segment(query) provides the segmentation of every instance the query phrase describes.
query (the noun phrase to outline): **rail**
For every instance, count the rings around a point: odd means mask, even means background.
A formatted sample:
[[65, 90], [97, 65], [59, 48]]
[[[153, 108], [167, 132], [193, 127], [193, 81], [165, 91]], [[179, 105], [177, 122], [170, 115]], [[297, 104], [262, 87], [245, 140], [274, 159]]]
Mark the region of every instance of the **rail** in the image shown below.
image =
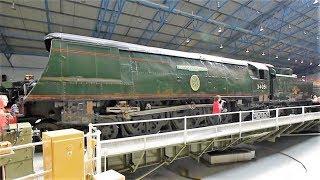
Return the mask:
[[[105, 159], [109, 157], [129, 153], [176, 145], [181, 144], [185, 144], [229, 135], [238, 134], [240, 139], [242, 137], [242, 133], [274, 127], [278, 128], [283, 125], [292, 124], [320, 119], [320, 105], [313, 105], [311, 106], [303, 106], [287, 107], [259, 110], [254, 110], [231, 112], [216, 114], [206, 114], [178, 117], [166, 118], [120, 122], [105, 123], [89, 124], [89, 130], [88, 134], [95, 133], [101, 134], [98, 128], [102, 126], [121, 125], [136, 123], [145, 123], [165, 121], [174, 121], [178, 120], [183, 121], [183, 129], [179, 129], [171, 132], [160, 132], [153, 134], [142, 135], [136, 136], [105, 140], [101, 140], [100, 136], [96, 136], [97, 145], [95, 150], [96, 156], [95, 160], [97, 173], [101, 173], [101, 159]], [[188, 128], [189, 121], [199, 120], [202, 118], [209, 118], [209, 120], [215, 119], [211, 117], [218, 117], [218, 123], [205, 127]], [[230, 116], [234, 117], [235, 114], [238, 118], [237, 120], [233, 119], [227, 122], [221, 122], [219, 118]], [[259, 117], [254, 117], [258, 113], [267, 113]]]

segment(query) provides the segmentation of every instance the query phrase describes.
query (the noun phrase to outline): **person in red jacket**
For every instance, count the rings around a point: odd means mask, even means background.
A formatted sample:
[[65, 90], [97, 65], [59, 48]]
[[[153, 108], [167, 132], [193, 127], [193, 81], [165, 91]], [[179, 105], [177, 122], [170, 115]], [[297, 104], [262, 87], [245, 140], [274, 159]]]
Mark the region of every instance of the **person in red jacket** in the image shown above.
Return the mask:
[[219, 123], [218, 124], [222, 123], [221, 122], [221, 118], [219, 114], [221, 113], [223, 109], [222, 105], [223, 101], [221, 104], [221, 96], [217, 95], [216, 97], [215, 95], [214, 101], [212, 107], [212, 114], [218, 114], [215, 116], [213, 116], [214, 120], [216, 123], [213, 124]]
[[221, 98], [218, 94], [214, 99], [214, 101], [212, 107], [212, 114], [217, 114], [221, 113], [222, 109], [222, 105], [220, 104]]
[[6, 96], [4, 95], [0, 95], [0, 135], [4, 129], [5, 129], [8, 124], [17, 123], [14, 121], [16, 121], [15, 119], [5, 107], [7, 106], [8, 102], [8, 100]]

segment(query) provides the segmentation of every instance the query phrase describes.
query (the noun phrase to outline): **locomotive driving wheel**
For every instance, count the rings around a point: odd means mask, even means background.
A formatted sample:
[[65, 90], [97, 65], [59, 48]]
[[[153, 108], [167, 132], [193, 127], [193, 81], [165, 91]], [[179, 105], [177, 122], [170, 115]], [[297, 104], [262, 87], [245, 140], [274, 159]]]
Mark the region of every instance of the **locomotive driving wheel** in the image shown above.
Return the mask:
[[[164, 121], [153, 121], [155, 122], [150, 122], [146, 123], [146, 127], [148, 135], [149, 134], [154, 134], [159, 132], [164, 124], [168, 122]], [[160, 113], [158, 114], [148, 115], [143, 118], [144, 119], [158, 119], [165, 118], [165, 117], [164, 113]]]
[[[145, 123], [132, 123], [130, 124], [124, 124], [124, 127], [127, 132], [129, 135], [130, 136], [134, 136], [144, 134], [146, 132], [145, 127]], [[132, 121], [139, 120], [139, 117], [132, 117]]]
[[[98, 128], [101, 132], [101, 138], [104, 140], [109, 139], [113, 139], [117, 137], [119, 130], [117, 129], [119, 129], [117, 125], [109, 125], [107, 126], [99, 126]], [[100, 119], [99, 118], [98, 123], [111, 122], [117, 122], [117, 121], [116, 117], [111, 116], [106, 118]]]
[[101, 132], [101, 136], [103, 140], [109, 139], [113, 139], [117, 137], [118, 133], [118, 127], [115, 125], [111, 125], [109, 126], [103, 126], [100, 128], [99, 129]]

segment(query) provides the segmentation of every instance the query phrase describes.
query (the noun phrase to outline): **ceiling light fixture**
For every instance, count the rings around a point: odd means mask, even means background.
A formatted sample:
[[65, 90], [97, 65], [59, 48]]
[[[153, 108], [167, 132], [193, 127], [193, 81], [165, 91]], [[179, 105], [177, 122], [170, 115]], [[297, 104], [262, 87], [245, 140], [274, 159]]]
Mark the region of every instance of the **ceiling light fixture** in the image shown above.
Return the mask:
[[289, 61], [292, 59], [288, 58], [288, 62]]
[[288, 28], [291, 29], [291, 25], [289, 23]]
[[222, 49], [223, 47], [222, 43], [219, 48]]
[[278, 59], [279, 57], [280, 56], [276, 55], [275, 58]]
[[191, 41], [188, 37], [185, 42], [188, 43]]
[[217, 7], [220, 8], [220, 2], [218, 1], [217, 3]]
[[15, 9], [15, 4], [16, 3], [12, 2], [11, 6], [12, 7], [10, 8], [15, 10], [16, 8]]
[[307, 33], [305, 30], [304, 32], [305, 36]]
[[297, 63], [297, 60], [295, 60], [295, 63]]
[[249, 53], [249, 50], [247, 48], [245, 52], [248, 53]]
[[319, 36], [317, 36], [316, 39], [319, 39]]
[[262, 52], [262, 56], [266, 55], [264, 54], [266, 53]]
[[320, 64], [318, 64], [318, 67], [320, 67]]
[[264, 31], [263, 27], [261, 25], [260, 30], [260, 32]]
[[312, 66], [313, 64], [311, 61], [309, 65]]
[[301, 63], [302, 64], [305, 62], [302, 60]]
[[320, 1], [316, 0], [312, 3], [315, 4], [316, 4]]
[[221, 33], [222, 32], [222, 28], [220, 27], [219, 26], [218, 32]]

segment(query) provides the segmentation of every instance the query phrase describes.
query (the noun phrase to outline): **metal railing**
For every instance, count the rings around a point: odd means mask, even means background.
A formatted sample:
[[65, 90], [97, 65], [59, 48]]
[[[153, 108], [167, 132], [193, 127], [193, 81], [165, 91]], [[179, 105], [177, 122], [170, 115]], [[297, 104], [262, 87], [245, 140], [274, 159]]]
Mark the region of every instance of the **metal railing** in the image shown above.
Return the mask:
[[[34, 172], [24, 176], [16, 178], [17, 180], [34, 179], [42, 179], [42, 178], [45, 174], [51, 172], [49, 171], [45, 171], [43, 167], [42, 157], [42, 153], [36, 153], [37, 157], [35, 157], [35, 153], [33, 153], [33, 161], [32, 165], [33, 165]], [[35, 143], [31, 143], [13, 146], [11, 147], [1, 148], [1, 151], [6, 152], [13, 152], [13, 153], [17, 150], [19, 150], [29, 148], [33, 148], [33, 150], [37, 147], [39, 147], [43, 145], [43, 142], [33, 142]], [[6, 171], [1, 171], [3, 172], [2, 177], [3, 180], [7, 179], [5, 172]]]
[[[116, 145], [124, 149], [131, 148], [132, 152], [143, 150], [147, 150], [153, 147], [157, 147], [158, 148], [176, 144], [177, 142], [186, 144], [196, 140], [203, 140], [206, 138], [210, 138], [213, 133], [224, 135], [222, 134], [231, 133], [227, 130], [232, 130], [239, 133], [241, 139], [244, 127], [248, 131], [253, 128], [260, 129], [271, 126], [278, 128], [283, 125], [284, 119], [286, 119], [285, 123], [298, 123], [293, 119], [300, 119], [304, 116], [307, 121], [313, 118], [320, 119], [320, 105], [313, 105], [309, 106], [304, 106], [286, 107], [269, 109], [228, 112], [216, 114], [206, 114], [178, 117], [165, 118], [144, 120], [140, 120], [120, 122], [89, 124], [89, 130], [88, 134], [89, 136], [94, 134], [96, 141], [95, 155], [96, 173], [101, 173], [101, 159], [104, 158], [106, 162], [106, 157], [117, 154], [109, 154], [108, 151], [101, 151], [108, 148], [113, 145]], [[174, 121], [177, 120], [183, 120], [183, 129], [178, 129], [171, 132], [160, 132], [153, 134], [141, 135], [132, 137], [116, 138], [118, 139], [101, 140], [100, 137], [101, 133], [99, 127], [104, 126], [123, 125], [137, 123], [147, 123], [165, 121]], [[193, 121], [203, 118], [209, 118], [209, 120], [215, 117], [231, 116], [236, 114], [237, 120], [231, 119], [231, 121], [214, 124], [206, 127], [188, 128], [188, 122], [192, 120]], [[254, 117], [255, 114], [260, 112], [266, 112], [269, 116], [260, 118]], [[171, 142], [168, 140], [173, 137], [177, 139], [177, 141]], [[162, 138], [166, 137], [164, 141], [157, 141], [157, 138]], [[198, 137], [196, 132], [204, 132], [200, 135], [203, 137]], [[250, 123], [254, 123], [255, 127], [249, 127]], [[128, 153], [128, 151], [120, 151], [117, 153]], [[162, 142], [156, 146], [152, 146], [157, 142]], [[104, 170], [106, 170], [106, 164], [104, 165]]]

